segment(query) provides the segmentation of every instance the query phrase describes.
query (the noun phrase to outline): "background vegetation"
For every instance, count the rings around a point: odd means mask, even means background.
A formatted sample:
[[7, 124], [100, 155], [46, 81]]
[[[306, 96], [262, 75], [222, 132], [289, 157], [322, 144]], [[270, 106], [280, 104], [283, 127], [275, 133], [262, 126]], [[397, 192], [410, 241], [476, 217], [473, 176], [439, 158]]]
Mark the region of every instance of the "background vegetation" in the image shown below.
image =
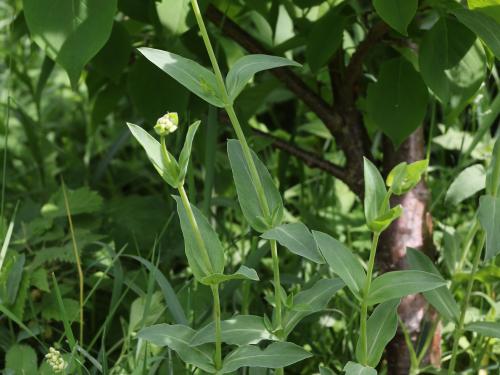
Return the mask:
[[[188, 0], [8, 0], [0, 3], [0, 51], [2, 175], [0, 213], [0, 367], [7, 374], [53, 374], [44, 356], [54, 346], [70, 364], [67, 373], [143, 374], [196, 372], [169, 349], [152, 347], [136, 337], [141, 328], [160, 323], [186, 322], [196, 330], [211, 321], [212, 295], [208, 287], [196, 282], [185, 257], [183, 240], [172, 189], [161, 180], [138, 143], [131, 136], [125, 122], [135, 123], [151, 132], [158, 118], [170, 110], [179, 113], [179, 130], [167, 139], [169, 152], [180, 154], [189, 124], [201, 119], [185, 183], [190, 201], [208, 217], [223, 243], [228, 274], [237, 271], [241, 263], [258, 271], [260, 282], [230, 281], [221, 288], [222, 315], [225, 320], [238, 313], [272, 317], [273, 267], [269, 246], [248, 223], [239, 207], [225, 142], [235, 136], [226, 112], [202, 100], [146, 59], [136, 48], [155, 47], [187, 57], [208, 68], [211, 64]], [[324, 232], [346, 244], [366, 267], [372, 241], [363, 210], [364, 186], [363, 155], [374, 162], [384, 176], [399, 162], [430, 161], [423, 180], [413, 191], [391, 201], [404, 207], [404, 213], [381, 237], [376, 273], [407, 268], [406, 247], [420, 248], [435, 262], [459, 305], [466, 297], [467, 285], [476, 254], [482, 250], [476, 217], [480, 194], [485, 187], [499, 120], [500, 4], [495, 0], [434, 0], [350, 1], [310, 0], [199, 1], [220, 66], [224, 74], [246, 53], [280, 55], [300, 63], [301, 67], [280, 67], [256, 75], [233, 104], [251, 146], [269, 170], [283, 197], [285, 222], [303, 222], [308, 228]], [[377, 369], [381, 374], [436, 373], [449, 365], [457, 325], [420, 295], [404, 298], [399, 309], [399, 329]], [[322, 374], [341, 373], [346, 363], [355, 359], [360, 306], [346, 287], [297, 326], [287, 339], [314, 355], [285, 369], [290, 374]], [[472, 374], [498, 371], [500, 329], [486, 336], [468, 331], [457, 337], [457, 370]], [[480, 266], [464, 321], [498, 321], [498, 261], [493, 258]], [[279, 246], [281, 282], [289, 296], [336, 274], [328, 265], [314, 263]], [[490, 224], [489, 242], [498, 227], [498, 218]], [[272, 370], [244, 369], [247, 374], [264, 374]]]

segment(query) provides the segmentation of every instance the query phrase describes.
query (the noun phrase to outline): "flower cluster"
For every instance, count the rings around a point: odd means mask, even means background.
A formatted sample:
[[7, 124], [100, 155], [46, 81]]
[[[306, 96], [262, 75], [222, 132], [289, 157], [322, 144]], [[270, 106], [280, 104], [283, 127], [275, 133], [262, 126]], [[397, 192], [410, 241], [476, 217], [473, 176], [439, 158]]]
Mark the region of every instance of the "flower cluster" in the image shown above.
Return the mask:
[[170, 134], [176, 131], [178, 126], [179, 119], [178, 118], [178, 114], [175, 112], [169, 112], [157, 120], [157, 122], [154, 128], [156, 132], [159, 136], [165, 136]]
[[45, 356], [47, 362], [55, 373], [59, 373], [63, 371], [66, 367], [66, 363], [61, 354], [59, 351], [52, 347], [49, 348], [49, 354], [48, 352]]

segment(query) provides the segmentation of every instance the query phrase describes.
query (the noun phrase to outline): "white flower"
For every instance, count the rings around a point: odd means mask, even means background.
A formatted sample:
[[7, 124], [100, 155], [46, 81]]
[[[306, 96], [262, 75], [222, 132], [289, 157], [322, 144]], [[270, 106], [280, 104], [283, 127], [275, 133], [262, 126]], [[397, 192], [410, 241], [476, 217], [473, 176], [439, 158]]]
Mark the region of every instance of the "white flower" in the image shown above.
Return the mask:
[[62, 357], [60, 352], [51, 346], [49, 349], [49, 354], [48, 352], [45, 356], [47, 362], [55, 373], [59, 373], [63, 371], [66, 368], [67, 364], [63, 358]]
[[178, 114], [175, 112], [169, 112], [157, 120], [157, 122], [154, 128], [157, 134], [161, 136], [165, 136], [172, 133], [177, 130], [178, 124]]

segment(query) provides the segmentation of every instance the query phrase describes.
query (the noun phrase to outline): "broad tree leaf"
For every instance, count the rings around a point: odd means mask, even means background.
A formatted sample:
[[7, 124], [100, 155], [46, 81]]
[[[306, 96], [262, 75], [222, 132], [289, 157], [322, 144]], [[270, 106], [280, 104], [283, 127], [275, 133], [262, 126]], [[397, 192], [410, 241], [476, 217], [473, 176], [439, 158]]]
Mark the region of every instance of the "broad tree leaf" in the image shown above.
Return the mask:
[[466, 168], [462, 171], [459, 174], [451, 184], [446, 194], [446, 202], [457, 205], [464, 200], [472, 196], [485, 188], [486, 180], [486, 172], [482, 164], [476, 164]]
[[500, 58], [500, 24], [492, 18], [478, 10], [471, 10], [463, 8], [452, 9], [451, 13], [455, 15], [458, 20], [479, 36], [492, 51], [497, 58]]
[[447, 284], [441, 277], [431, 273], [421, 271], [409, 270], [406, 271], [396, 271], [388, 272], [374, 279], [371, 285], [368, 297], [368, 303], [371, 305], [394, 299], [403, 297], [407, 295], [414, 294], [434, 289]]
[[378, 128], [382, 130], [391, 140], [396, 147], [400, 145], [411, 133], [421, 125], [426, 113], [428, 97], [428, 91], [420, 75], [406, 59], [402, 57], [390, 60], [382, 64], [377, 82], [369, 85], [367, 93], [367, 112], [368, 116]]
[[351, 250], [334, 238], [324, 233], [316, 231], [312, 232], [320, 250], [331, 269], [340, 277], [353, 293], [355, 296], [359, 297], [364, 285], [366, 274], [362, 266], [357, 257], [353, 254]]
[[184, 362], [195, 366], [207, 372], [214, 373], [215, 369], [213, 359], [213, 354], [214, 350], [212, 346], [199, 346], [193, 347], [190, 343], [196, 332], [192, 328], [182, 325], [157, 324], [143, 329], [136, 335], [140, 338], [161, 347], [168, 347], [177, 353]]
[[381, 18], [394, 29], [403, 35], [407, 35], [407, 28], [416, 13], [418, 5], [418, 0], [373, 0], [373, 6]]
[[[428, 291], [422, 293], [426, 299], [442, 316], [451, 321], [458, 321], [460, 310], [458, 305], [447, 286], [444, 286]], [[441, 277], [441, 275], [431, 260], [422, 252], [411, 248], [407, 248], [407, 257], [409, 264], [412, 269], [431, 273]]]
[[64, 68], [68, 74], [73, 88], [77, 85], [80, 74], [86, 63], [92, 59], [104, 45], [110, 36], [117, 7], [117, 0], [111, 0], [103, 2], [99, 0], [77, 0], [73, 1], [61, 0], [23, 0], [23, 6], [25, 18], [33, 40], [54, 60]]
[[335, 279], [322, 279], [318, 281], [310, 288], [300, 292], [294, 296], [293, 305], [287, 311], [283, 321], [285, 337], [289, 335], [297, 324], [304, 318], [309, 315], [323, 310], [334, 295], [338, 291], [345, 285], [339, 278]]
[[300, 223], [283, 224], [264, 233], [261, 237], [265, 239], [278, 241], [281, 245], [286, 247], [293, 253], [308, 259], [316, 263], [323, 264], [325, 261], [319, 250], [315, 240], [309, 229], [304, 224], [299, 222]]
[[478, 218], [483, 228], [486, 232], [486, 251], [484, 260], [487, 261], [496, 256], [500, 251], [500, 197], [495, 198], [489, 195], [481, 196], [478, 212]]
[[238, 96], [248, 82], [257, 73], [262, 71], [285, 66], [293, 66], [298, 67], [302, 66], [298, 63], [282, 57], [259, 54], [254, 54], [252, 55], [247, 55], [239, 59], [230, 69], [226, 78], [226, 83], [229, 97], [232, 101]]
[[361, 364], [353, 362], [352, 363], [351, 361], [347, 363], [345, 367], [344, 366], [345, 375], [377, 375], [377, 371], [373, 368], [361, 365]]
[[[169, 52], [151, 48], [143, 47], [139, 50], [146, 58], [193, 93], [216, 107], [223, 107], [224, 104], [219, 94], [216, 79], [214, 73], [205, 68], [194, 61]], [[172, 96], [176, 93], [170, 93]]]
[[255, 153], [251, 151], [253, 159], [262, 183], [270, 212], [273, 216], [273, 223], [267, 222], [265, 213], [263, 212], [259, 203], [258, 195], [252, 180], [250, 172], [243, 154], [242, 146], [239, 141], [230, 139], [227, 144], [228, 155], [237, 191], [239, 203], [245, 217], [253, 229], [259, 232], [264, 232], [281, 222], [283, 215], [283, 204], [281, 196], [268, 170]]
[[372, 162], [366, 158], [364, 158], [364, 182], [365, 186], [364, 205], [365, 218], [368, 225], [372, 231], [376, 231], [376, 228], [371, 225], [373, 224], [378, 217], [389, 211], [389, 202], [384, 202], [387, 192], [384, 180], [378, 170]]
[[200, 124], [200, 121], [195, 121], [189, 128], [185, 140], [184, 145], [179, 156], [179, 182], [184, 181], [186, 175], [192, 148], [192, 144], [196, 133]]
[[[263, 340], [278, 340], [275, 336], [267, 330], [263, 317], [258, 316], [248, 315], [238, 315], [232, 318], [221, 322], [222, 336], [222, 341], [227, 344], [241, 346], [245, 345], [256, 344]], [[215, 323], [213, 321], [195, 333], [190, 343], [191, 346], [197, 346], [209, 343], [215, 342]]]
[[[163, 179], [174, 188], [178, 186], [178, 180], [179, 172], [176, 173], [169, 170], [163, 161], [160, 143], [158, 141], [142, 128], [136, 125], [127, 122], [129, 129], [134, 137], [141, 145], [145, 151], [150, 161]], [[175, 159], [172, 155], [171, 160]]]
[[256, 271], [252, 268], [249, 268], [245, 266], [241, 266], [235, 273], [229, 275], [216, 273], [205, 277], [201, 279], [201, 282], [206, 285], [214, 285], [231, 280], [245, 280], [260, 281]]
[[486, 337], [488, 337], [500, 339], [500, 322], [474, 322], [466, 325], [465, 329], [469, 331], [475, 332]]
[[[347, 24], [348, 19], [342, 11], [345, 7], [341, 5], [331, 8], [329, 11], [313, 24], [307, 39], [306, 59], [312, 71], [316, 72], [328, 63], [333, 55], [341, 45], [343, 36], [343, 31]], [[328, 34], [328, 38], [324, 37]]]
[[204, 278], [213, 274], [223, 274], [224, 268], [224, 251], [217, 234], [211, 226], [209, 222], [198, 208], [191, 204], [191, 208], [194, 214], [195, 219], [205, 245], [210, 261], [212, 272], [207, 269], [203, 259], [202, 250], [198, 245], [192, 226], [188, 218], [188, 215], [181, 199], [179, 196], [173, 196], [177, 203], [177, 209], [184, 239], [186, 256], [187, 256], [189, 264], [194, 275], [201, 283]]
[[257, 346], [250, 345], [237, 348], [226, 356], [223, 362], [223, 366], [220, 372], [221, 374], [230, 373], [242, 367], [282, 368], [288, 366], [312, 356], [312, 354], [306, 351], [299, 346], [288, 342], [277, 342], [271, 344], [262, 350]]
[[480, 53], [480, 48], [475, 43], [476, 38], [475, 34], [462, 24], [454, 19], [448, 18], [441, 18], [424, 36], [420, 48], [419, 59], [420, 71], [425, 82], [445, 106], [457, 107], [460, 112], [463, 107], [477, 91], [484, 80], [486, 69], [484, 54]]
[[[376, 367], [380, 361], [384, 350], [386, 346], [395, 335], [397, 330], [398, 322], [398, 316], [397, 311], [400, 301], [399, 299], [387, 301], [378, 305], [374, 310], [367, 322], [367, 351], [366, 364], [372, 367]], [[356, 357], [360, 362], [364, 361], [361, 357], [361, 347], [359, 339], [356, 348]]]

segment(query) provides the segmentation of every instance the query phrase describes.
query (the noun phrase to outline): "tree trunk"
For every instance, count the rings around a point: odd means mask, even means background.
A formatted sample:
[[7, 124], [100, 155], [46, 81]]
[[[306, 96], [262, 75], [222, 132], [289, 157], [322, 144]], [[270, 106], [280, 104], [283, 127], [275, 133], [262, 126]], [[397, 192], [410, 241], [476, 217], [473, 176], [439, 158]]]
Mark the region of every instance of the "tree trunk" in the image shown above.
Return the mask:
[[[421, 182], [411, 191], [404, 196], [392, 198], [392, 205], [401, 204], [404, 209], [402, 216], [391, 225], [381, 236], [378, 257], [379, 266], [382, 272], [407, 268], [406, 257], [406, 247], [412, 247], [423, 251], [432, 257], [434, 252], [432, 237], [432, 219], [428, 211], [429, 191], [425, 182]], [[396, 151], [388, 139], [384, 140], [384, 169], [386, 173], [397, 164], [404, 161], [408, 163], [425, 158], [424, 136], [422, 127], [419, 127]], [[421, 294], [406, 297], [402, 299], [399, 309], [399, 314], [414, 344], [422, 330], [424, 319], [434, 319], [427, 314], [427, 303]], [[410, 357], [403, 333], [399, 327], [396, 335], [387, 348], [386, 355], [389, 375], [408, 375], [410, 367]], [[427, 360], [438, 364], [440, 356], [440, 329], [438, 328], [434, 337]]]

